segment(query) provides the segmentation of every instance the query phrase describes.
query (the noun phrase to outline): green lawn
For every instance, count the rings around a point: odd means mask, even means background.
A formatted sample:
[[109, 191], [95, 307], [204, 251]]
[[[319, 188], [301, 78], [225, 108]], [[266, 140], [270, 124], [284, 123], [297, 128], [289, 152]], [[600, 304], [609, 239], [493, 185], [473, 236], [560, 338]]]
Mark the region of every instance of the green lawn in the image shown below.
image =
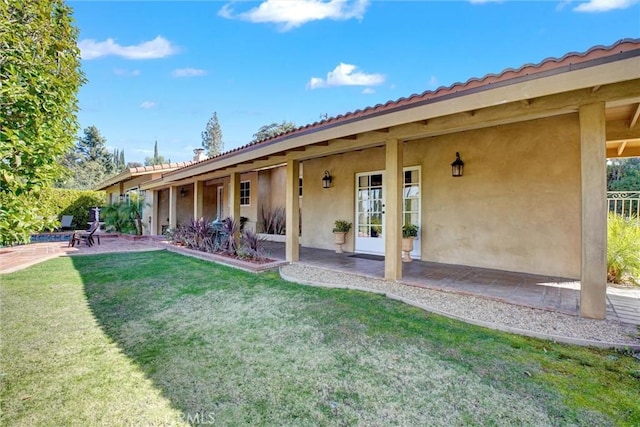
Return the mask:
[[1, 426], [74, 425], [182, 425], [186, 424], [303, 426], [328, 425], [640, 425], [640, 361], [622, 353], [569, 346], [495, 332], [428, 313], [381, 296], [360, 292], [314, 288], [286, 283], [273, 273], [254, 275], [166, 252], [151, 252], [58, 258], [0, 278], [1, 386]]

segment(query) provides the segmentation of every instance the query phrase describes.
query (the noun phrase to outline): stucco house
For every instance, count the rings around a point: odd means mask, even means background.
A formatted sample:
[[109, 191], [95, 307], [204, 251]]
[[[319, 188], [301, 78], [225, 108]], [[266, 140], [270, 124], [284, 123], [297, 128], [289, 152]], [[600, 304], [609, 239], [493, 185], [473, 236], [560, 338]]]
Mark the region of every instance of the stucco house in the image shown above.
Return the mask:
[[[626, 39], [607, 47], [597, 46], [583, 53], [573, 53], [445, 87], [340, 115], [182, 167], [140, 184], [151, 202], [152, 231], [160, 234], [163, 225], [172, 227], [189, 217], [229, 215], [255, 217], [268, 194], [270, 206], [283, 199], [287, 214], [286, 257], [289, 262], [299, 261], [299, 246], [334, 249], [332, 229], [335, 219], [351, 220], [355, 227], [347, 236], [344, 251], [385, 255], [385, 279], [397, 280], [402, 277], [401, 228], [407, 221], [421, 228], [412, 256], [420, 260], [580, 279], [582, 316], [604, 319], [606, 284], [606, 158], [640, 156], [640, 39]], [[464, 167], [461, 176], [453, 176], [452, 166], [458, 152]], [[331, 179], [327, 189], [323, 183], [327, 174]]]

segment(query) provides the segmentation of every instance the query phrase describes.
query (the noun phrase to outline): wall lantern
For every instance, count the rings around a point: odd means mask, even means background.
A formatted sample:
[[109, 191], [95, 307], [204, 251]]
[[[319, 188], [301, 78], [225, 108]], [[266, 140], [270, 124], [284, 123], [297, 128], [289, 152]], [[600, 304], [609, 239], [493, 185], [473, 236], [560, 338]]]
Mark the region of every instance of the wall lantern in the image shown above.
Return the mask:
[[328, 170], [324, 170], [324, 175], [322, 179], [323, 184], [323, 188], [326, 189], [331, 187], [332, 179], [332, 178]]
[[180, 191], [180, 194], [181, 198], [185, 198], [187, 194], [187, 192], [183, 186]]
[[463, 174], [464, 162], [460, 159], [460, 155], [459, 152], [456, 152], [456, 159], [455, 161], [451, 163], [452, 171], [452, 176], [455, 177], [461, 177]]
[[122, 192], [119, 196], [120, 202], [123, 202], [125, 198], [125, 196]]

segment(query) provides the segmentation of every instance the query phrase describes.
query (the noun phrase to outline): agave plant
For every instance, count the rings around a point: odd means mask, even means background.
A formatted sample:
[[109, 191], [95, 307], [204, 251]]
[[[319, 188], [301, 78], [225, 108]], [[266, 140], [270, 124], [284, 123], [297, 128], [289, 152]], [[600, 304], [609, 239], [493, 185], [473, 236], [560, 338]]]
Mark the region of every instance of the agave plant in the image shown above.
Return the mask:
[[261, 224], [263, 232], [267, 234], [274, 234], [281, 235], [285, 234], [286, 230], [286, 212], [284, 207], [279, 206], [271, 210], [265, 211], [263, 206], [261, 213]]
[[261, 242], [263, 241], [254, 231], [250, 230], [244, 230], [241, 236], [240, 247], [238, 251], [238, 255], [243, 258], [246, 258], [259, 261], [265, 258], [264, 254], [263, 254]]
[[221, 251], [231, 255], [237, 255], [238, 244], [237, 240], [239, 232], [239, 225], [237, 221], [230, 217], [227, 217], [222, 221], [220, 245], [220, 249]]

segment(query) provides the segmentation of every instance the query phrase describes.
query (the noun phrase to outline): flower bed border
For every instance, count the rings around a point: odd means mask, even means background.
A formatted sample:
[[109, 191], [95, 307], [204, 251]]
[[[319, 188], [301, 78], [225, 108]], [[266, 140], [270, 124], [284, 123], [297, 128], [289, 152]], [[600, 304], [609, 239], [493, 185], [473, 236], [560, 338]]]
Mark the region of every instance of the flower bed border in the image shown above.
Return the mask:
[[289, 264], [287, 261], [281, 260], [275, 260], [264, 263], [257, 263], [243, 260], [238, 258], [234, 258], [222, 255], [190, 249], [169, 243], [166, 246], [168, 251], [200, 259], [207, 261], [214, 262], [242, 270], [253, 273], [258, 273], [278, 268], [279, 266]]

